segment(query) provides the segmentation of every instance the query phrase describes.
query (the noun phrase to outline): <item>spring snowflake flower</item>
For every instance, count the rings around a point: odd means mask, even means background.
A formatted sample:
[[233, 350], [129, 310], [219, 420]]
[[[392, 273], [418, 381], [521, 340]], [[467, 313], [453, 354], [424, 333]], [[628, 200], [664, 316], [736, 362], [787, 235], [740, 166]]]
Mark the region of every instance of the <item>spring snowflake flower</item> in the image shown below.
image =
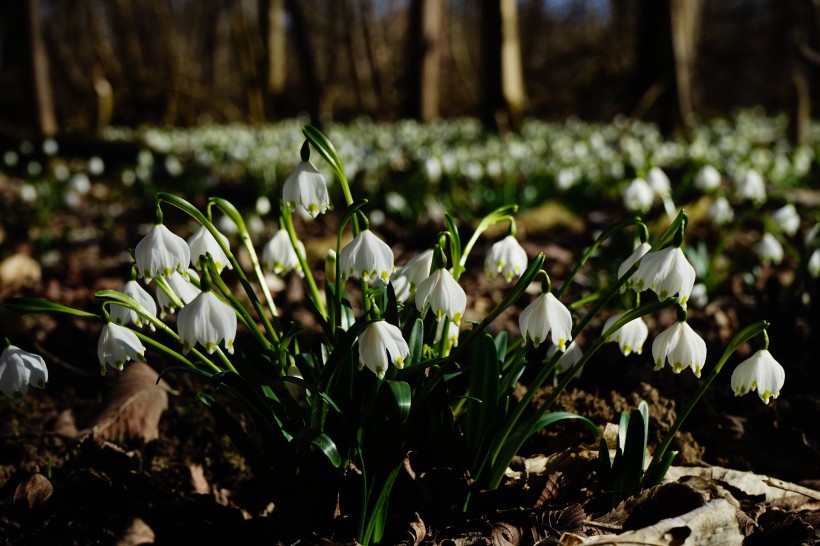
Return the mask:
[[812, 278], [816, 278], [820, 277], [820, 249], [815, 249], [812, 253], [808, 261], [807, 267], [810, 274]]
[[687, 366], [691, 368], [696, 377], [700, 377], [706, 358], [706, 343], [686, 322], [678, 321], [656, 337], [652, 346], [652, 352], [656, 370], [662, 369], [667, 359], [674, 373], [679, 373]]
[[650, 185], [644, 179], [638, 178], [632, 181], [625, 189], [623, 195], [624, 206], [628, 211], [633, 212], [645, 213], [651, 208], [654, 198], [654, 194]]
[[523, 337], [532, 341], [534, 347], [538, 347], [546, 338], [551, 331], [553, 344], [560, 350], [565, 351], [568, 343], [572, 341], [571, 333], [572, 327], [572, 320], [570, 312], [553, 294], [549, 293], [543, 293], [526, 307], [519, 316], [519, 328]]
[[522, 271], [526, 269], [528, 260], [526, 252], [517, 240], [513, 235], [508, 235], [503, 239], [493, 244], [486, 255], [484, 264], [485, 272], [489, 279], [492, 280], [500, 273], [508, 283], [515, 277], [519, 276]]
[[409, 348], [401, 333], [399, 328], [381, 319], [367, 326], [358, 337], [359, 349], [358, 363], [360, 371], [365, 365], [380, 379], [384, 378], [389, 363], [393, 362], [396, 367], [401, 369], [410, 353]]
[[[265, 244], [262, 251], [262, 260], [264, 265], [276, 275], [284, 275], [294, 269], [300, 276], [304, 276], [298, 258], [297, 254], [293, 247], [288, 233], [284, 230], [280, 230], [274, 235], [272, 239]], [[303, 243], [297, 240], [297, 244], [302, 255], [305, 256], [305, 248]]]
[[[149, 293], [135, 280], [129, 280], [120, 290], [120, 292], [130, 297], [147, 310], [152, 316], [156, 316], [157, 312], [157, 305]], [[137, 327], [142, 327], [144, 323], [143, 317], [135, 311], [122, 305], [114, 304], [110, 306], [110, 317], [113, 322], [123, 326], [134, 323]], [[149, 328], [153, 331], [155, 327], [148, 321]]]
[[136, 245], [135, 252], [136, 267], [139, 275], [149, 280], [159, 275], [169, 276], [174, 271], [184, 272], [190, 262], [190, 250], [185, 240], [174, 234], [163, 224], [155, 224], [144, 238]]
[[728, 200], [724, 197], [720, 195], [712, 204], [709, 208], [707, 214], [710, 219], [717, 225], [724, 225], [730, 222], [734, 219], [734, 212], [732, 207]]
[[[644, 320], [640, 316], [622, 326], [608, 337], [606, 341], [613, 341], [618, 343], [620, 349], [624, 356], [628, 356], [633, 352], [640, 355], [642, 352], [643, 345], [648, 336], [648, 328]], [[602, 333], [607, 331], [613, 324], [623, 316], [623, 314], [616, 314], [607, 319], [602, 329]]]
[[[636, 263], [651, 250], [651, 245], [645, 242], [639, 244], [629, 257], [619, 267], [617, 275], [619, 279]], [[635, 278], [635, 273], [621, 288], [622, 293], [627, 287], [631, 286]]]
[[772, 214], [772, 219], [779, 227], [783, 232], [789, 236], [794, 236], [800, 227], [801, 221], [800, 217], [795, 207], [791, 204], [787, 204], [776, 211]]
[[679, 294], [679, 304], [685, 309], [694, 284], [696, 274], [693, 266], [689, 263], [681, 249], [677, 247], [671, 246], [661, 250], [649, 253], [644, 256], [638, 269], [634, 274], [633, 286], [639, 291], [650, 289], [654, 291], [661, 301], [674, 294]]
[[341, 250], [339, 258], [340, 262], [340, 267], [343, 277], [355, 276], [367, 281], [378, 279], [387, 283], [395, 269], [392, 249], [369, 230], [363, 230], [353, 240]]
[[[567, 371], [577, 364], [584, 354], [574, 340], [572, 341], [560, 357], [556, 363], [556, 373], [560, 374]], [[547, 358], [551, 358], [559, 349], [553, 345], [548, 348], [547, 353]], [[575, 373], [574, 377], [579, 377], [583, 370], [583, 366]]]
[[766, 193], [765, 184], [759, 173], [753, 169], [749, 169], [740, 174], [735, 181], [735, 198], [741, 201], [747, 200], [759, 205], [766, 201]]
[[756, 246], [756, 250], [761, 260], [765, 264], [779, 265], [782, 261], [784, 253], [782, 245], [776, 237], [770, 233], [764, 233], [763, 236]]
[[[210, 254], [216, 267], [217, 271], [221, 273], [224, 268], [233, 269], [227, 256], [213, 235], [205, 226], [201, 226], [187, 241], [190, 252], [190, 266], [195, 267], [202, 268], [202, 259], [208, 254]], [[228, 239], [223, 233], [218, 234], [226, 246], [228, 246]]]
[[646, 181], [654, 193], [661, 196], [667, 196], [671, 194], [671, 184], [669, 179], [665, 172], [658, 167], [652, 167], [647, 174]]
[[294, 212], [297, 206], [302, 206], [314, 219], [319, 213], [324, 213], [331, 208], [327, 184], [323, 176], [310, 161], [301, 161], [287, 179], [283, 187], [283, 201]]
[[694, 180], [694, 184], [696, 188], [703, 192], [710, 192], [716, 190], [720, 186], [721, 180], [721, 175], [717, 169], [711, 165], [704, 165], [697, 173]]
[[[455, 347], [458, 346], [458, 341], [461, 327], [453, 322], [448, 321], [447, 339], [451, 347]], [[443, 329], [444, 321], [437, 322], [435, 335], [434, 339], [434, 343], [438, 343], [441, 339], [444, 328]]]
[[109, 321], [103, 328], [98, 343], [98, 357], [101, 367], [101, 372], [104, 376], [106, 370], [105, 365], [107, 364], [115, 369], [122, 370], [125, 362], [129, 360], [144, 361], [145, 348], [138, 337], [131, 329]]
[[777, 398], [785, 380], [785, 370], [773, 357], [768, 350], [762, 349], [737, 366], [731, 377], [731, 386], [737, 397], [753, 390], [757, 390], [759, 396], [764, 403], [768, 404], [770, 398]]
[[237, 318], [234, 309], [210, 290], [203, 291], [192, 301], [180, 310], [177, 320], [178, 332], [183, 344], [183, 353], [187, 353], [196, 343], [200, 343], [209, 354], [213, 353], [219, 343], [224, 341], [226, 350], [230, 353], [234, 352], [233, 346], [237, 329]]
[[395, 277], [390, 281], [393, 285], [398, 301], [402, 302], [406, 302], [421, 282], [430, 276], [433, 260], [433, 249], [428, 249], [411, 258], [406, 264], [397, 268]]
[[38, 388], [44, 388], [48, 380], [48, 370], [42, 357], [38, 355], [19, 348], [13, 345], [8, 345], [0, 355], [0, 391], [7, 397], [15, 400], [18, 404], [22, 402], [22, 398], [28, 391], [29, 385]]
[[[176, 271], [165, 278], [171, 290], [184, 305], [188, 304], [196, 298], [200, 294], [201, 290], [182, 275]], [[160, 311], [160, 316], [164, 317], [166, 313], [173, 313], [178, 307], [171, 298], [162, 290], [158, 288], [157, 293], [157, 300]], [[190, 276], [193, 273], [189, 271]]]
[[453, 323], [459, 325], [466, 309], [466, 293], [446, 268], [439, 268], [420, 283], [416, 291], [415, 300], [417, 309], [422, 312], [427, 304], [435, 314], [438, 322], [445, 316]]

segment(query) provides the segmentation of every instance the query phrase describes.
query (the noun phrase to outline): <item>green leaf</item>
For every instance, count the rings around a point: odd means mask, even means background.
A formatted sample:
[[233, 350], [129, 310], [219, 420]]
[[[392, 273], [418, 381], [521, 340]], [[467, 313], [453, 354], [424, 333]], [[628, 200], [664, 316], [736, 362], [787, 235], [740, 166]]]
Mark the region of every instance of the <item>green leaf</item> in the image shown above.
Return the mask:
[[478, 457], [487, 437], [492, 436], [493, 426], [497, 416], [499, 389], [499, 362], [494, 341], [490, 335], [484, 333], [474, 342], [472, 364], [469, 373], [469, 395], [482, 400], [480, 404], [468, 400], [465, 405], [466, 410], [464, 426], [468, 452], [473, 453], [472, 457]]
[[312, 428], [306, 427], [299, 431], [294, 438], [295, 442], [300, 445], [309, 445], [319, 450], [328, 460], [334, 467], [338, 468], [341, 463], [341, 458], [335, 444], [331, 438], [322, 432]]
[[44, 299], [24, 297], [12, 297], [7, 299], [3, 305], [6, 309], [20, 313], [55, 313], [64, 314], [86, 318], [101, 319], [99, 315], [94, 314], [52, 302]]
[[334, 146], [321, 130], [312, 125], [308, 124], [304, 126], [302, 131], [305, 137], [331, 166], [340, 178], [344, 178], [343, 164]]
[[656, 465], [649, 468], [643, 480], [643, 487], [650, 487], [658, 484], [662, 481], [673, 461], [679, 452], [676, 451], [666, 451]]
[[640, 489], [643, 478], [643, 473], [647, 439], [648, 423], [648, 407], [643, 400], [637, 409], [633, 410], [629, 416], [623, 453], [623, 465], [621, 479], [621, 489], [624, 494], [631, 495]]
[[417, 318], [414, 323], [409, 338], [409, 342], [408, 344], [410, 352], [406, 367], [421, 361], [423, 356], [424, 336], [424, 323], [421, 318]]
[[407, 382], [394, 380], [385, 380], [384, 383], [389, 389], [396, 404], [400, 421], [405, 422], [408, 418], [412, 403], [412, 395], [410, 386]]
[[383, 537], [387, 516], [387, 507], [392, 489], [399, 472], [402, 467], [402, 463], [392, 469], [384, 481], [381, 489], [366, 520], [368, 522], [363, 535], [360, 539], [362, 546], [368, 546], [371, 542], [379, 543]]
[[601, 433], [599, 427], [589, 419], [583, 416], [568, 412], [551, 412], [541, 416], [534, 424], [533, 427], [529, 432], [528, 437], [533, 435], [539, 430], [545, 427], [558, 422], [566, 420], [580, 420], [597, 438]]

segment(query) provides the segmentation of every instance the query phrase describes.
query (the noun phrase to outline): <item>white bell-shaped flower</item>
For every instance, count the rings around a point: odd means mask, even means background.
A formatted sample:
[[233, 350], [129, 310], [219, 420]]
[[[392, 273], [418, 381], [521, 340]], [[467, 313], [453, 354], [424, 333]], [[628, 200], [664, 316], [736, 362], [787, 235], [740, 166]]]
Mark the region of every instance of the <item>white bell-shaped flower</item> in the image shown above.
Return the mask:
[[410, 353], [409, 348], [401, 333], [399, 328], [381, 319], [367, 326], [358, 337], [359, 351], [358, 361], [360, 370], [366, 365], [379, 379], [383, 378], [391, 361], [397, 368], [401, 369]]
[[395, 270], [393, 253], [391, 248], [369, 230], [362, 230], [351, 242], [342, 249], [339, 257], [341, 274], [346, 278], [353, 276], [358, 277], [366, 281], [380, 280], [387, 283]]
[[[222, 249], [213, 234], [204, 226], [200, 226], [194, 234], [187, 241], [190, 251], [190, 263], [191, 267], [202, 268], [202, 260], [208, 254], [210, 254], [216, 268], [219, 273], [225, 268], [232, 269], [232, 266], [226, 254]], [[226, 247], [228, 246], [228, 238], [220, 232], [219, 235]]]
[[[446, 336], [450, 346], [455, 347], [458, 345], [458, 340], [460, 332], [460, 325], [459, 325], [447, 320], [447, 332]], [[434, 339], [434, 343], [439, 343], [440, 340], [444, 331], [444, 320], [437, 322], [435, 335]]]
[[417, 288], [419, 284], [429, 276], [433, 261], [433, 249], [427, 249], [411, 258], [405, 265], [397, 267], [395, 275], [391, 281], [393, 287], [398, 301], [403, 303], [407, 301]]
[[448, 317], [452, 323], [459, 325], [466, 309], [466, 293], [446, 268], [439, 268], [420, 283], [416, 291], [415, 300], [417, 309], [422, 312], [427, 304], [434, 313], [440, 322], [444, 316]]
[[501, 274], [509, 284], [514, 278], [519, 276], [527, 268], [528, 258], [526, 252], [517, 240], [513, 235], [508, 235], [503, 239], [493, 244], [486, 255], [484, 264], [485, 272], [490, 280], [495, 279], [496, 275]]
[[809, 258], [807, 265], [808, 270], [812, 278], [816, 278], [820, 277], [820, 249], [815, 249], [812, 253]]
[[[583, 355], [582, 351], [575, 341], [572, 341], [557, 360], [555, 369], [556, 373], [561, 374], [567, 371], [576, 365]], [[553, 345], [547, 349], [547, 358], [552, 358], [555, 353], [560, 349]], [[574, 377], [579, 377], [584, 369], [583, 365], [575, 374]]]
[[690, 294], [693, 287], [696, 275], [693, 266], [689, 263], [682, 250], [678, 247], [671, 246], [658, 251], [648, 253], [643, 257], [640, 265], [633, 278], [633, 285], [637, 291], [652, 289], [661, 301], [672, 295], [679, 294], [679, 304], [685, 309]]
[[569, 310], [550, 292], [543, 293], [526, 307], [519, 316], [519, 326], [522, 337], [531, 340], [534, 347], [538, 347], [541, 342], [545, 341], [548, 334], [552, 331], [552, 341], [555, 346], [562, 351], [566, 350], [567, 344], [571, 342], [572, 318]]
[[[165, 278], [171, 290], [185, 306], [200, 294], [201, 290], [182, 275], [175, 271], [170, 275]], [[163, 290], [158, 288], [157, 293], [157, 301], [160, 311], [160, 316], [164, 317], [166, 313], [172, 313], [178, 308], [176, 304]], [[189, 276], [193, 273], [189, 271]]]
[[319, 214], [327, 211], [331, 206], [327, 184], [323, 175], [308, 161], [301, 161], [285, 181], [283, 188], [283, 201], [294, 212], [299, 205], [306, 211], [314, 218]]
[[772, 214], [772, 219], [787, 236], [794, 236], [800, 228], [801, 220], [796, 208], [791, 204], [786, 204]]
[[48, 370], [42, 357], [38, 355], [9, 344], [0, 355], [0, 391], [7, 397], [21, 403], [23, 397], [28, 391], [29, 386], [44, 388], [48, 380]]
[[721, 181], [721, 176], [718, 170], [711, 165], [705, 165], [696, 173], [694, 180], [694, 184], [696, 188], [703, 192], [710, 192], [719, 188]]
[[[643, 345], [648, 336], [648, 328], [644, 320], [640, 316], [622, 326], [608, 337], [606, 341], [610, 341], [617, 342], [622, 353], [627, 356], [634, 352], [637, 354], [642, 354]], [[602, 334], [608, 330], [613, 324], [623, 316], [623, 314], [617, 314], [610, 317], [605, 323], [602, 330]]]
[[180, 310], [177, 320], [177, 329], [183, 345], [183, 353], [187, 353], [196, 343], [200, 343], [209, 354], [214, 352], [218, 344], [224, 341], [224, 345], [229, 354], [234, 352], [233, 346], [237, 329], [237, 317], [233, 308], [222, 300], [211, 290], [203, 291], [192, 301]]
[[662, 369], [667, 359], [674, 373], [679, 373], [686, 367], [690, 367], [694, 373], [699, 378], [706, 359], [706, 343], [685, 321], [678, 321], [656, 337], [652, 346], [652, 351], [656, 370]]
[[[628, 258], [620, 266], [617, 274], [619, 279], [636, 263], [646, 254], [651, 250], [651, 245], [645, 242], [639, 244]], [[635, 278], [634, 272], [631, 278], [621, 288], [622, 293], [627, 287], [631, 286]]]
[[719, 196], [710, 206], [707, 213], [708, 217], [717, 225], [724, 225], [730, 222], [734, 219], [734, 211], [728, 200], [724, 196]]
[[98, 343], [98, 357], [103, 375], [105, 374], [106, 364], [115, 369], [122, 370], [125, 362], [131, 360], [144, 361], [145, 348], [136, 334], [130, 329], [112, 322], [108, 322], [103, 326]]
[[652, 167], [646, 175], [646, 181], [654, 193], [655, 194], [661, 196], [669, 196], [671, 193], [671, 184], [669, 178], [665, 172], [658, 167]]
[[[284, 275], [294, 269], [300, 276], [304, 276], [298, 258], [296, 251], [294, 249], [287, 231], [280, 229], [264, 246], [262, 252], [262, 261], [266, 268], [277, 275]], [[297, 240], [297, 244], [302, 255], [305, 256], [305, 248], [303, 243]]]
[[747, 169], [738, 176], [735, 181], [735, 196], [738, 201], [751, 201], [756, 204], [763, 204], [766, 200], [766, 190], [764, 181], [758, 172], [753, 169]]
[[761, 260], [765, 264], [779, 265], [782, 261], [784, 254], [784, 250], [782, 245], [776, 237], [770, 233], [764, 233], [761, 239], [756, 246], [756, 250]]
[[745, 394], [753, 390], [757, 390], [759, 396], [764, 403], [768, 404], [770, 398], [777, 398], [785, 380], [785, 372], [783, 367], [776, 361], [768, 350], [762, 349], [737, 366], [733, 372], [731, 379], [731, 385], [736, 396]]
[[[154, 300], [148, 292], [135, 280], [129, 280], [120, 290], [120, 292], [130, 297], [147, 310], [152, 316], [156, 316], [157, 312], [157, 306]], [[121, 305], [113, 304], [110, 307], [110, 317], [113, 322], [125, 326], [132, 323], [138, 327], [142, 327], [144, 323], [144, 319], [142, 315], [131, 309]], [[146, 323], [153, 332], [154, 326], [150, 322]]]
[[650, 185], [644, 179], [638, 178], [632, 181], [624, 190], [623, 195], [623, 200], [625, 208], [631, 212], [645, 213], [651, 208], [654, 198], [654, 193]]
[[184, 272], [190, 262], [190, 250], [185, 240], [174, 234], [163, 224], [155, 224], [144, 238], [136, 245], [135, 252], [136, 267], [139, 275], [149, 280], [159, 275], [169, 276], [173, 271]]

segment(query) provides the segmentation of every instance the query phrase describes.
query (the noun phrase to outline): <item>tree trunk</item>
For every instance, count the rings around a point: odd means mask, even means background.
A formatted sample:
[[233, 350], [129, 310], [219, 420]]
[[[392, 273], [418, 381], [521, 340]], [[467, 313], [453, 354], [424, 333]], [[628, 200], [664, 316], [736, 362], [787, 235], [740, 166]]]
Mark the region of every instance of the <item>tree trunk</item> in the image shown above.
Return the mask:
[[443, 6], [441, 0], [413, 0], [411, 7], [408, 40], [409, 49], [407, 115], [424, 122], [432, 121], [440, 117], [440, 78], [443, 41]]
[[27, 0], [27, 26], [31, 59], [31, 70], [34, 101], [34, 111], [39, 132], [43, 136], [53, 136], [57, 133], [58, 128], [52, 90], [48, 54], [41, 30], [40, 11], [39, 0]]
[[321, 92], [319, 79], [317, 73], [315, 55], [309, 37], [306, 19], [299, 0], [286, 0], [288, 11], [291, 17], [294, 38], [295, 37], [297, 53], [299, 60], [300, 72], [303, 77], [303, 82], [307, 104], [306, 108], [313, 123], [317, 124], [321, 123], [320, 116]]
[[500, 130], [509, 129], [515, 131], [519, 130], [525, 113], [527, 99], [525, 91], [518, 24], [518, 16], [516, 0], [485, 0], [482, 12], [482, 34], [484, 47], [483, 56], [484, 65], [483, 76], [483, 117], [485, 124]]

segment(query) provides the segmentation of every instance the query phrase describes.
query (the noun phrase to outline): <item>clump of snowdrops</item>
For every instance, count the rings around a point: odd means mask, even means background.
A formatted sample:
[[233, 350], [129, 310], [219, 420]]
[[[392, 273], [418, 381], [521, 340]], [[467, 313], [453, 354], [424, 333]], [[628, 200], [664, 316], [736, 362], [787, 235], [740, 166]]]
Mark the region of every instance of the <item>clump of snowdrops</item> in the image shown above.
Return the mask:
[[[529, 257], [518, 240], [513, 204], [492, 211], [470, 232], [447, 213], [439, 235], [412, 259], [397, 267], [392, 250], [370, 226], [366, 202], [353, 199], [340, 156], [323, 132], [306, 125], [300, 163], [283, 184], [278, 233], [263, 247], [260, 260], [241, 214], [229, 201], [212, 196], [203, 212], [177, 195], [157, 193], [155, 224], [134, 249], [131, 277], [120, 291], [102, 290], [95, 295], [103, 302], [97, 314], [38, 299], [12, 298], [4, 304], [12, 311], [64, 314], [101, 322], [98, 352], [101, 370], [122, 369], [129, 361], [150, 359], [164, 366], [163, 375], [186, 370], [203, 378], [203, 390], [198, 396], [232, 438], [270, 494], [278, 512], [297, 528], [330, 523], [338, 503], [355, 518], [355, 538], [364, 545], [382, 540], [395, 484], [410, 451], [435, 464], [468, 468], [475, 485], [462, 499], [466, 511], [478, 491], [498, 488], [513, 457], [537, 430], [563, 419], [578, 419], [598, 438], [598, 426], [582, 416], [552, 410], [557, 397], [606, 342], [617, 343], [624, 355], [641, 352], [650, 331], [641, 317], [667, 309], [676, 310], [677, 322], [655, 336], [650, 353], [657, 370], [669, 365], [675, 374], [689, 368], [697, 377], [709, 370], [706, 379], [658, 449], [636, 487], [660, 482], [676, 453], [668, 450], [675, 432], [738, 347], [760, 335], [762, 348], [735, 369], [730, 380], [737, 395], [756, 390], [765, 403], [779, 395], [785, 372], [768, 351], [767, 322], [751, 324], [738, 333], [715, 364], [708, 369], [706, 343], [687, 323], [687, 305], [696, 276], [682, 249], [688, 217], [681, 211], [654, 241], [640, 218], [626, 218], [596, 239], [558, 288], [544, 267], [544, 253]], [[507, 234], [492, 244], [486, 254], [484, 273], [495, 282], [507, 283], [507, 294], [478, 321], [465, 321], [469, 298], [460, 283], [471, 251], [489, 226], [500, 222]], [[609, 284], [578, 302], [566, 302], [567, 288], [605, 240], [628, 232], [638, 244]], [[265, 280], [265, 268], [279, 275], [293, 274], [303, 277], [309, 306], [320, 329], [321, 342], [303, 345], [302, 324], [283, 319]], [[19, 402], [30, 385], [43, 388], [49, 376], [42, 358], [10, 344], [0, 357], [0, 391]], [[334, 248], [328, 249], [323, 275], [314, 274], [293, 220], [295, 212], [314, 218], [335, 206], [342, 209]], [[345, 203], [331, 203], [325, 178], [310, 160], [312, 148], [327, 162], [342, 187]], [[186, 240], [165, 227], [164, 216], [171, 211], [185, 215], [200, 225]], [[520, 306], [519, 332], [488, 333], [495, 319], [506, 309]], [[215, 226], [217, 214], [234, 224], [240, 240], [234, 246]], [[535, 372], [521, 401], [512, 392], [527, 367]], [[550, 379], [556, 386], [540, 405], [533, 404], [534, 394]], [[609, 317], [599, 335], [586, 332], [593, 318], [602, 313]], [[249, 258], [250, 270], [245, 272], [236, 255], [242, 248]], [[162, 318], [176, 310], [175, 330]], [[583, 349], [575, 342], [583, 332], [591, 343]], [[237, 406], [246, 412], [246, 421], [234, 417]], [[535, 298], [525, 295], [531, 285], [537, 288]]]

